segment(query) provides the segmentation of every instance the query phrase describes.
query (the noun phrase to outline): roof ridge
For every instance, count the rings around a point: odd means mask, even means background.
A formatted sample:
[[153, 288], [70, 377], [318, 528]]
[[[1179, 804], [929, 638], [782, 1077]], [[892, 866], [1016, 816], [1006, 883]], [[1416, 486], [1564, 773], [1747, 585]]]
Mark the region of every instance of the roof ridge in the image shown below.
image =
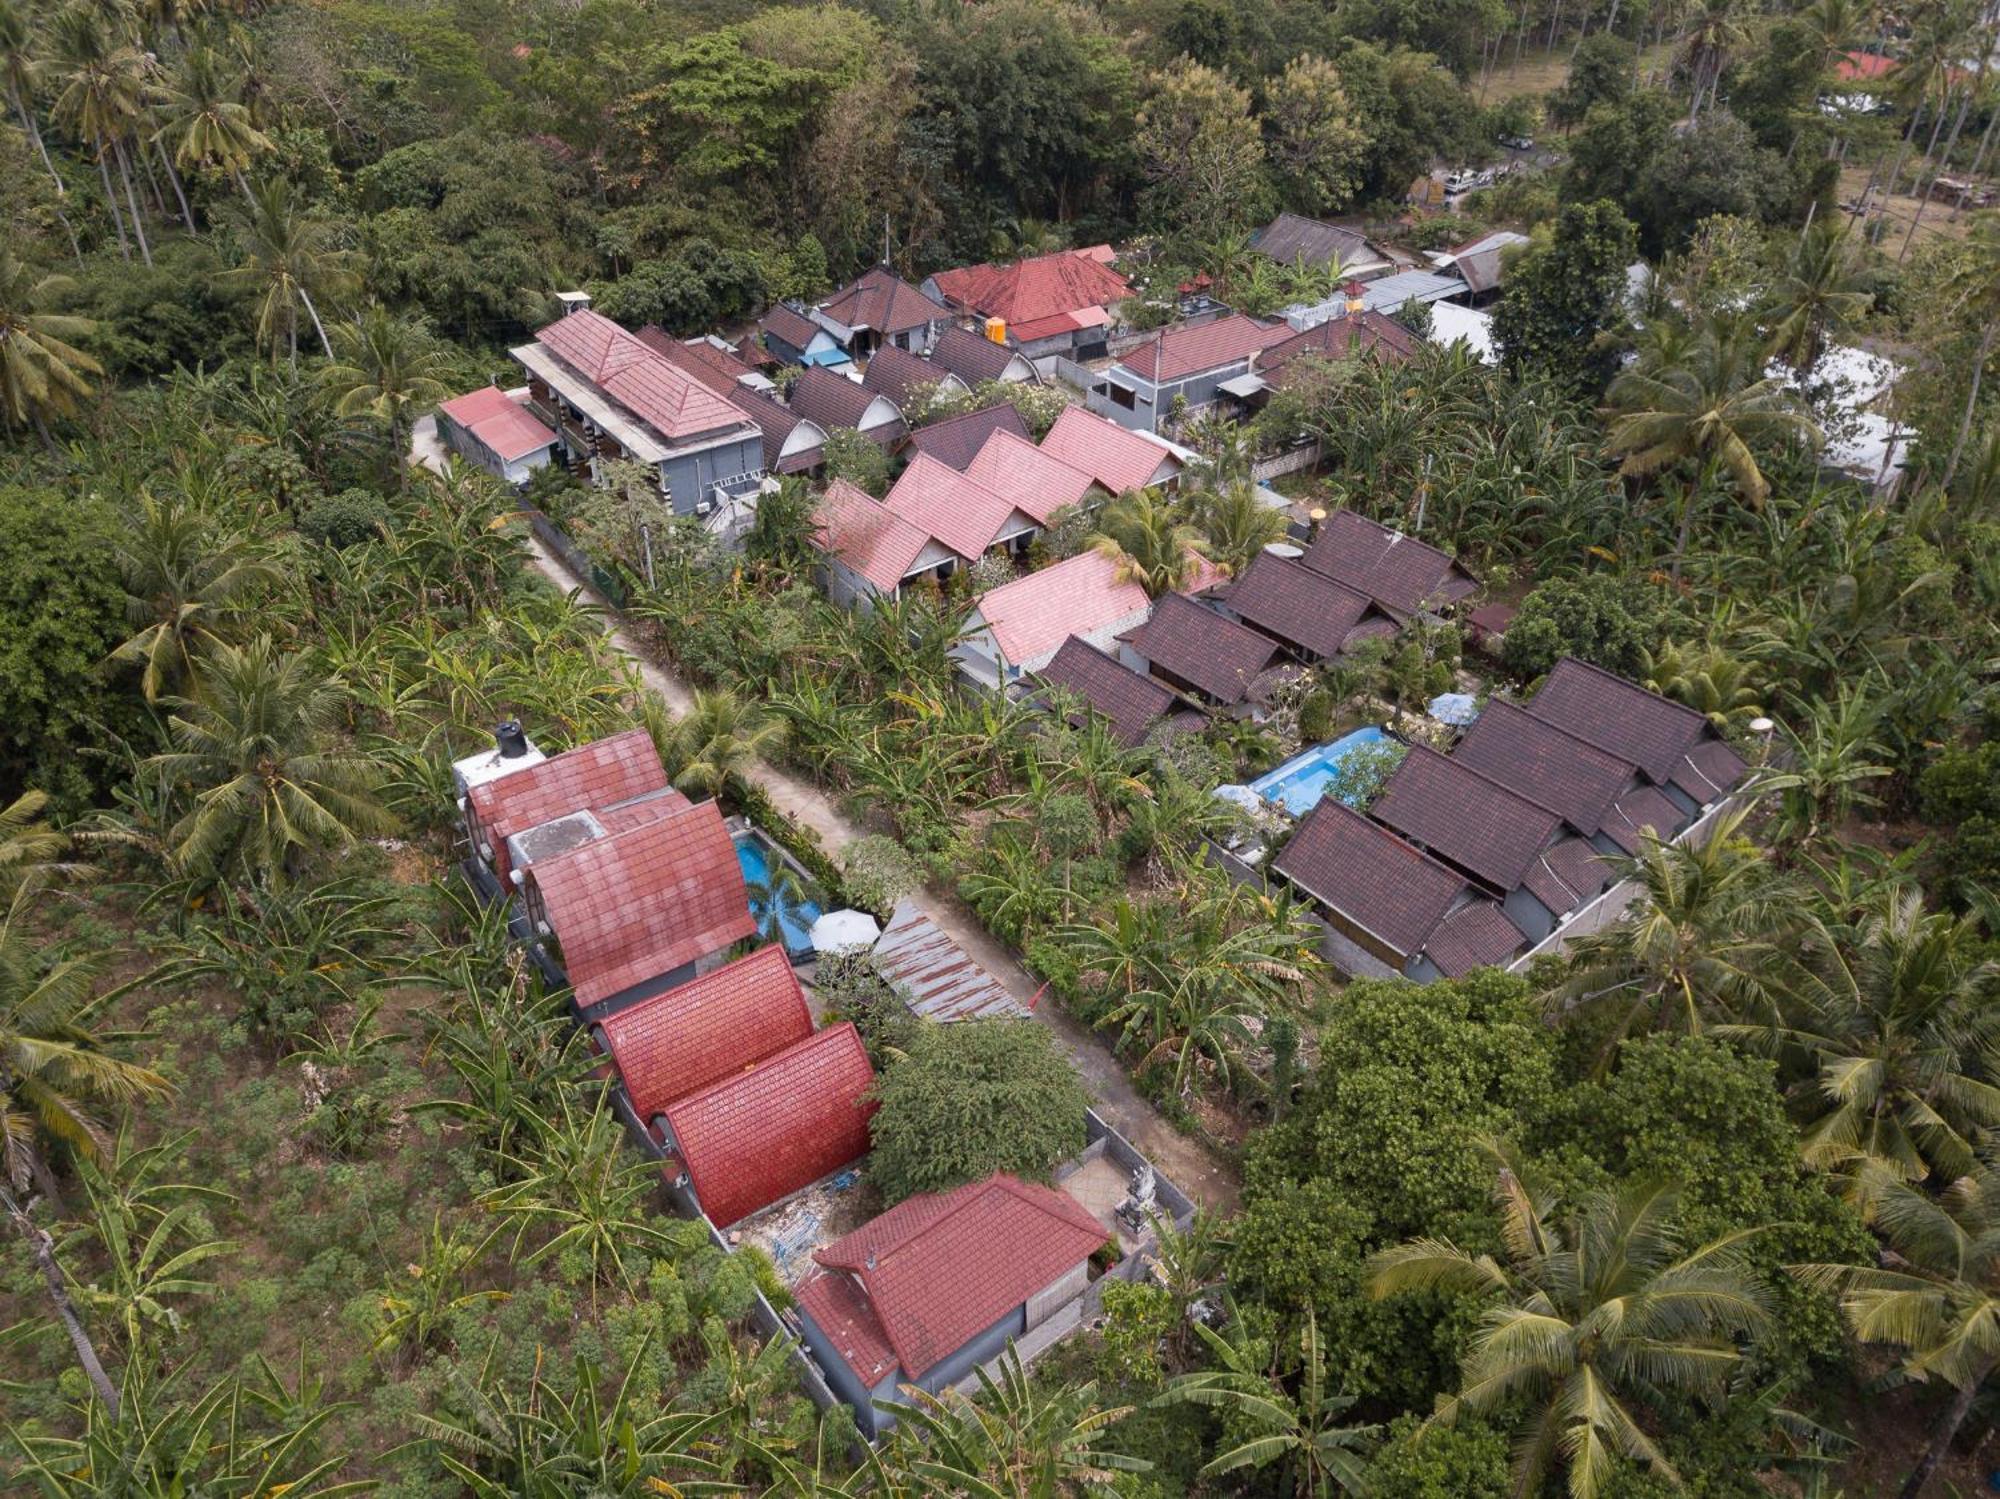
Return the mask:
[[1410, 747], [1413, 751], [1420, 751], [1439, 762], [1471, 775], [1484, 782], [1500, 793], [1525, 806], [1562, 821], [1562, 814], [1535, 801], [1475, 767], [1432, 749], [1427, 745], [1413, 742]]
[[1552, 723], [1536, 715], [1526, 704], [1495, 695], [1489, 698], [1486, 711], [1499, 707], [1592, 753], [1634, 772], [1640, 771], [1641, 767], [1626, 757], [1603, 747], [1563, 726]]
[[[1575, 655], [1566, 655], [1558, 659], [1556, 667], [1571, 663], [1621, 686], [1642, 694], [1674, 710], [1681, 715], [1698, 720], [1703, 728], [1714, 728], [1707, 716], [1696, 709], [1672, 699], [1637, 682]], [[1550, 676], [1557, 669], [1552, 666]]]
[[860, 1045], [858, 1034], [852, 1022], [843, 1021], [833, 1026], [822, 1027], [729, 1075], [674, 1099], [669, 1106], [671, 1110], [678, 1111], [705, 1100], [721, 1090], [738, 1085], [747, 1078], [763, 1073], [805, 1048], [822, 1043], [823, 1039], [845, 1033]]

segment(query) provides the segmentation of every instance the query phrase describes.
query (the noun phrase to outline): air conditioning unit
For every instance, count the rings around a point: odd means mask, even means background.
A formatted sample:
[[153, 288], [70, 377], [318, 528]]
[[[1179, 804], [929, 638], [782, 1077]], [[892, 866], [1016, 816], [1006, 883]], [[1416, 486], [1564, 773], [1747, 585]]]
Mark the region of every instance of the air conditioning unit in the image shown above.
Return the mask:
[[717, 501], [712, 497], [698, 501], [694, 508], [694, 513], [698, 516], [704, 518], [713, 514], [717, 507]]

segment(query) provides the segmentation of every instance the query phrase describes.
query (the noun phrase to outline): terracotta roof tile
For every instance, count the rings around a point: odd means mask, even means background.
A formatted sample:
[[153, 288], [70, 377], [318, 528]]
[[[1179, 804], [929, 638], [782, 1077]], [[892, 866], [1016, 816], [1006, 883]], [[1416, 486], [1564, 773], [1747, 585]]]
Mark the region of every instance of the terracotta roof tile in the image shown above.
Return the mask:
[[1454, 911], [1441, 922], [1426, 943], [1425, 952], [1446, 978], [1456, 978], [1477, 968], [1503, 963], [1527, 945], [1526, 937], [1493, 900], [1473, 900]]
[[1370, 810], [1375, 818], [1502, 893], [1514, 890], [1560, 829], [1561, 819], [1554, 813], [1517, 796], [1473, 770], [1418, 744], [1390, 776]]
[[1216, 703], [1227, 706], [1242, 701], [1256, 679], [1277, 657], [1280, 647], [1264, 635], [1180, 594], [1166, 594], [1156, 601], [1150, 620], [1126, 638], [1133, 650], [1154, 667], [1193, 685]]
[[1144, 617], [1149, 605], [1144, 588], [1135, 581], [1120, 581], [1117, 561], [1090, 549], [980, 595], [976, 602], [978, 613], [991, 630], [1007, 662], [1020, 668], [1053, 654], [1068, 636], [1099, 634]]
[[1221, 597], [1224, 603], [1247, 622], [1309, 655], [1330, 658], [1345, 650], [1351, 633], [1365, 617], [1378, 613], [1369, 597], [1295, 561], [1261, 551], [1242, 575]]
[[807, 349], [815, 337], [827, 331], [790, 305], [779, 303], [771, 307], [759, 324], [761, 332], [774, 336], [785, 344], [802, 353]]
[[733, 351], [705, 338], [678, 340], [658, 325], [647, 325], [634, 334], [646, 345], [719, 392], [727, 394], [741, 376], [754, 373], [753, 366]]
[[487, 386], [442, 403], [440, 411], [472, 434], [504, 462], [512, 462], [555, 444], [556, 435], [522, 406], [496, 387]]
[[536, 864], [527, 876], [541, 895], [562, 950], [563, 967], [582, 1009], [756, 934], [739, 861], [716, 804], [700, 803], [637, 828], [589, 843], [571, 852]]
[[931, 538], [927, 532], [906, 520], [845, 479], [832, 483], [821, 498], [815, 516], [818, 526], [815, 544], [833, 555], [884, 594], [893, 592], [910, 572]]
[[868, 1298], [857, 1283], [845, 1273], [813, 1269], [794, 1289], [794, 1301], [822, 1331], [834, 1350], [865, 1387], [872, 1388], [898, 1368], [896, 1353]]
[[535, 341], [675, 445], [743, 426], [743, 415], [715, 389], [668, 360], [613, 321], [587, 309], [568, 314], [538, 332]]
[[1003, 496], [1040, 525], [1047, 525], [1055, 512], [1064, 507], [1080, 505], [1091, 494], [1102, 490], [1092, 476], [1036, 446], [1028, 438], [1003, 429], [990, 435], [965, 470], [966, 477]]
[[1711, 731], [1704, 715], [1577, 658], [1567, 656], [1554, 666], [1527, 706], [1536, 717], [1639, 766], [1655, 784], [1668, 784], [1686, 754]]
[[868, 1095], [875, 1076], [855, 1026], [845, 1023], [815, 1033], [757, 1062], [747, 1070], [677, 1099], [664, 1110], [674, 1145], [693, 1182], [702, 1210], [717, 1227], [725, 1227], [860, 1158], [869, 1148], [868, 1122], [877, 1106]]
[[1013, 502], [935, 459], [919, 453], [910, 463], [886, 495], [884, 503], [891, 512], [938, 541], [969, 562], [978, 558], [1001, 536], [1017, 509]]
[[1293, 335], [1285, 324], [1270, 325], [1237, 313], [1208, 323], [1168, 327], [1119, 358], [1118, 365], [1151, 382], [1170, 381], [1244, 362], [1265, 348], [1290, 340]]
[[965, 470], [989, 436], [996, 431], [1008, 431], [1027, 439], [1029, 433], [1028, 425], [1011, 403], [1001, 401], [991, 406], [925, 425], [912, 431], [908, 438], [908, 447], [914, 453], [924, 454], [960, 471]]
[[1570, 826], [1586, 836], [1597, 832], [1614, 803], [1638, 773], [1636, 766], [1552, 726], [1521, 707], [1496, 698], [1489, 700], [1477, 721], [1453, 751], [1453, 757], [1517, 793], [1560, 814]]
[[1064, 689], [1077, 695], [1089, 709], [1105, 719], [1115, 735], [1128, 746], [1142, 743], [1150, 726], [1167, 713], [1177, 699], [1167, 688], [1132, 670], [1088, 642], [1073, 636], [1064, 641], [1051, 661], [1038, 674], [1044, 686]]
[[[762, 432], [766, 468], [782, 473], [797, 473], [816, 466], [824, 460], [825, 430], [786, 407], [769, 394], [738, 385], [730, 393], [729, 398]], [[801, 426], [807, 430], [803, 445], [788, 455], [783, 451], [788, 441]]]
[[1405, 363], [1416, 355], [1418, 343], [1416, 336], [1389, 317], [1369, 309], [1330, 320], [1268, 346], [1259, 356], [1257, 367], [1272, 385], [1284, 384], [1286, 366], [1296, 359], [1310, 356], [1336, 362], [1359, 354], [1371, 354], [1392, 363]]
[[1406, 960], [1423, 951], [1426, 939], [1467, 888], [1464, 878], [1330, 795], [1318, 802], [1274, 861], [1273, 869]]
[[1075, 1201], [1058, 1190], [999, 1174], [945, 1193], [916, 1195], [814, 1253], [820, 1266], [855, 1277], [905, 1376], [918, 1379], [1005, 1315], [1082, 1264], [1108, 1237], [1103, 1227]]
[[1076, 405], [1065, 409], [1040, 444], [1042, 448], [1072, 466], [1092, 475], [1112, 494], [1143, 488], [1180, 470], [1180, 463], [1166, 447]]
[[655, 745], [646, 730], [634, 729], [594, 741], [470, 789], [468, 800], [483, 835], [492, 847], [492, 863], [503, 882], [508, 878], [510, 867], [506, 839], [576, 811], [602, 809], [669, 788], [668, 780]]
[[1306, 555], [1305, 564], [1369, 596], [1387, 608], [1407, 616], [1457, 600], [1476, 590], [1477, 581], [1444, 552], [1347, 510], [1338, 510], [1328, 517]]
[[999, 317], [1011, 324], [1032, 322], [1091, 307], [1109, 307], [1131, 293], [1128, 281], [1087, 254], [1065, 250], [1001, 266], [985, 264], [938, 272], [933, 279], [945, 300], [982, 315]]
[[848, 328], [867, 328], [884, 335], [899, 334], [949, 317], [948, 309], [895, 275], [893, 271], [878, 264], [821, 304], [820, 310]]

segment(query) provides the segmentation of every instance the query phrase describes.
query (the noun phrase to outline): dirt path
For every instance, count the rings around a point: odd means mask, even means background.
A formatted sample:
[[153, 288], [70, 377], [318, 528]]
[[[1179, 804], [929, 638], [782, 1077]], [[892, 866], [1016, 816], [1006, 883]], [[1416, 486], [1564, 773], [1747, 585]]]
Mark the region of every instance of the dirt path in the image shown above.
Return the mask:
[[[1238, 1185], [1229, 1163], [1173, 1127], [1135, 1090], [1121, 1065], [1098, 1036], [1049, 1001], [1037, 1008], [1037, 1017], [1057, 1033], [1095, 1099], [1099, 1115], [1140, 1150], [1197, 1203], [1229, 1212], [1238, 1205]], [[532, 535], [527, 539], [534, 567], [556, 587], [597, 608], [610, 642], [636, 662], [643, 680], [677, 715], [691, 708], [694, 696], [686, 684], [660, 667], [616, 621], [615, 613], [584, 581], [577, 578]], [[1024, 1003], [1041, 987], [1006, 946], [992, 937], [956, 900], [927, 889], [917, 898], [928, 914], [960, 947]], [[748, 775], [778, 808], [815, 831], [835, 859], [863, 833], [819, 788], [760, 762]], [[441, 468], [444, 456], [432, 419], [425, 418], [413, 433], [412, 461]]]

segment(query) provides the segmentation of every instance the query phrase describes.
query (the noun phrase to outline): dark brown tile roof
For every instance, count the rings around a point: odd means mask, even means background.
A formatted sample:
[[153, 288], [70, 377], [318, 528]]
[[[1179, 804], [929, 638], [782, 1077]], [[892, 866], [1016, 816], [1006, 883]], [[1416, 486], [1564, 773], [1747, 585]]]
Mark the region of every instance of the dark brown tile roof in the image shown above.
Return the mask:
[[1569, 913], [1595, 897], [1610, 883], [1613, 872], [1593, 845], [1584, 837], [1569, 837], [1557, 843], [1537, 860], [1523, 880], [1523, 886], [1557, 917]]
[[823, 446], [824, 432], [814, 424], [806, 423], [820, 432], [820, 440], [788, 457], [782, 454], [787, 439], [805, 419], [767, 394], [739, 385], [729, 391], [729, 398], [760, 429], [766, 468], [780, 473], [796, 473], [816, 466], [824, 457]]
[[969, 412], [918, 428], [909, 434], [908, 446], [913, 452], [926, 454], [962, 472], [969, 466], [990, 435], [996, 431], [1010, 431], [1023, 438], [1029, 438], [1028, 425], [1012, 404], [1002, 401], [992, 406]]
[[1457, 978], [1476, 969], [1504, 963], [1527, 945], [1527, 938], [1494, 901], [1479, 899], [1467, 902], [1445, 918], [1430, 935], [1423, 950], [1446, 978]]
[[1278, 654], [1279, 647], [1268, 638], [1178, 593], [1167, 593], [1155, 602], [1151, 619], [1127, 637], [1134, 650], [1156, 668], [1189, 683], [1217, 703], [1226, 706], [1242, 701], [1254, 682]]
[[1268, 347], [1259, 357], [1257, 367], [1271, 385], [1284, 385], [1286, 365], [1304, 356], [1339, 362], [1358, 353], [1375, 355], [1392, 363], [1404, 363], [1414, 357], [1418, 343], [1416, 336], [1389, 317], [1369, 309], [1324, 322]]
[[1288, 266], [1301, 258], [1309, 265], [1322, 266], [1337, 258], [1343, 265], [1354, 266], [1380, 263], [1384, 258], [1366, 236], [1356, 231], [1285, 211], [1254, 235], [1250, 244], [1254, 250]]
[[725, 395], [741, 376], [754, 373], [753, 366], [733, 352], [719, 347], [705, 339], [679, 341], [658, 325], [648, 325], [637, 332], [636, 337], [672, 362]]
[[826, 331], [802, 313], [782, 302], [770, 309], [760, 323], [760, 329], [801, 353], [805, 351], [816, 336]]
[[943, 330], [936, 339], [931, 352], [931, 362], [959, 376], [970, 386], [1003, 379], [1012, 361], [1020, 356], [1008, 346], [990, 340], [973, 331], [954, 324]]
[[1467, 887], [1464, 878], [1329, 795], [1320, 800], [1273, 862], [1274, 870], [1404, 959], [1423, 951], [1426, 939]]
[[1596, 833], [1614, 803], [1637, 775], [1637, 767], [1539, 719], [1521, 707], [1496, 698], [1487, 703], [1478, 720], [1453, 751], [1453, 758], [1476, 769], [1518, 794], [1560, 814], [1570, 826], [1585, 835]]
[[1526, 706], [1538, 718], [1638, 765], [1655, 784], [1665, 785], [1672, 779], [1686, 754], [1711, 731], [1705, 716], [1580, 659], [1568, 656], [1556, 664]]
[[1457, 600], [1476, 590], [1477, 581], [1446, 553], [1345, 509], [1328, 516], [1305, 558], [1306, 565], [1364, 593], [1389, 610], [1407, 616]]
[[848, 328], [869, 328], [880, 334], [894, 335], [949, 317], [948, 309], [895, 275], [891, 270], [878, 264], [820, 305], [820, 310]]
[[1748, 769], [1747, 764], [1725, 740], [1714, 737], [1701, 739], [1688, 753], [1672, 777], [1672, 783], [1699, 804], [1705, 806], [1733, 790], [1742, 782]]
[[950, 372], [908, 351], [886, 344], [870, 357], [863, 381], [864, 388], [882, 395], [899, 405], [908, 401], [913, 390], [922, 386], [934, 386], [950, 378]]
[[1600, 831], [1627, 854], [1638, 855], [1645, 845], [1647, 834], [1665, 841], [1676, 835], [1687, 820], [1678, 805], [1656, 787], [1640, 786], [1626, 793], [1610, 811]]
[[1309, 655], [1326, 658], [1337, 656], [1363, 618], [1377, 611], [1368, 597], [1293, 560], [1260, 552], [1240, 578], [1223, 590], [1221, 600], [1246, 622]]
[[1472, 769], [1418, 744], [1390, 776], [1370, 812], [1378, 821], [1422, 844], [1434, 854], [1502, 893], [1516, 889], [1539, 854], [1555, 839], [1562, 822], [1557, 815], [1509, 792]]
[[892, 400], [845, 376], [820, 367], [809, 367], [802, 372], [787, 394], [787, 404], [794, 413], [813, 421], [826, 430], [842, 427], [863, 430], [863, 424], [874, 402], [882, 400], [894, 405]]
[[1130, 746], [1142, 743], [1150, 726], [1169, 710], [1177, 699], [1167, 688], [1125, 667], [1109, 655], [1079, 637], [1070, 636], [1038, 675], [1045, 686], [1064, 689], [1078, 696], [1089, 709], [1105, 719], [1117, 737]]

